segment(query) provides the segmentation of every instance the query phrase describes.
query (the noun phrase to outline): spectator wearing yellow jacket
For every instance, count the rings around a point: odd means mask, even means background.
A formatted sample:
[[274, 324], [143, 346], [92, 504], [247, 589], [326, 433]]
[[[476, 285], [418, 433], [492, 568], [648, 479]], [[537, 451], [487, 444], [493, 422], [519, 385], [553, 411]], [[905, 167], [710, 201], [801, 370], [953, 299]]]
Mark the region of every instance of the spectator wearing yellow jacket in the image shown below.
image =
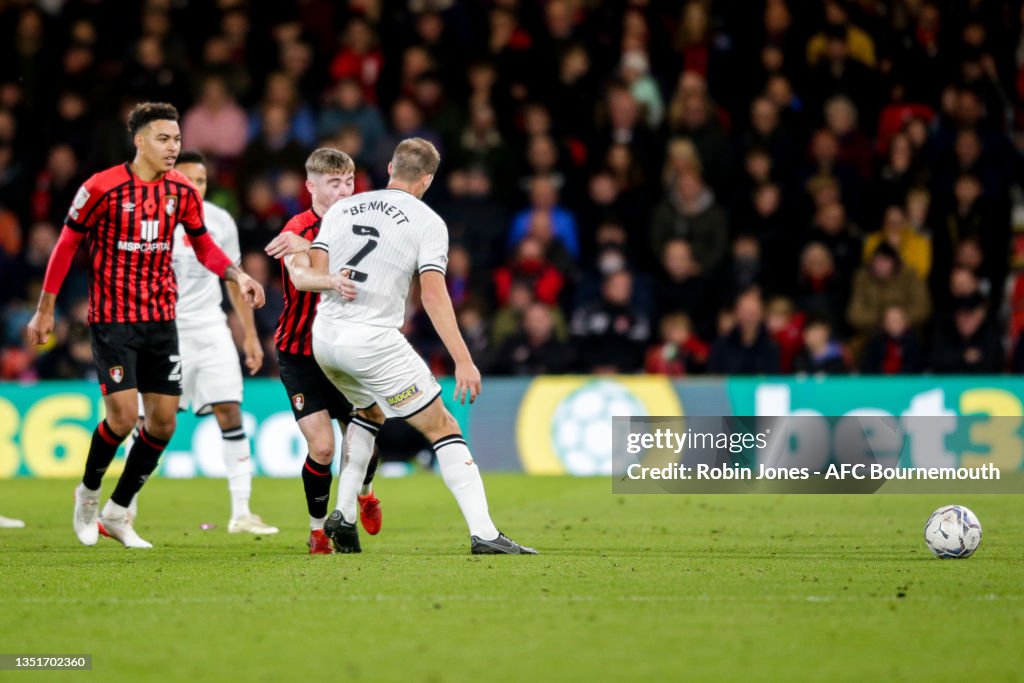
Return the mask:
[[884, 213], [882, 228], [867, 237], [864, 244], [864, 261], [868, 260], [881, 243], [886, 243], [896, 250], [904, 266], [909, 269], [921, 280], [927, 280], [932, 264], [932, 246], [930, 238], [916, 232], [910, 222], [903, 207], [899, 205], [894, 204], [887, 207]]
[[[876, 53], [874, 41], [866, 31], [851, 23], [845, 7], [836, 0], [825, 0], [826, 25], [834, 30], [838, 28], [845, 29], [846, 39], [850, 57], [857, 60], [869, 68], [874, 68], [876, 64]], [[828, 32], [823, 30], [812, 36], [807, 45], [807, 63], [812, 67], [825, 56], [828, 37]]]

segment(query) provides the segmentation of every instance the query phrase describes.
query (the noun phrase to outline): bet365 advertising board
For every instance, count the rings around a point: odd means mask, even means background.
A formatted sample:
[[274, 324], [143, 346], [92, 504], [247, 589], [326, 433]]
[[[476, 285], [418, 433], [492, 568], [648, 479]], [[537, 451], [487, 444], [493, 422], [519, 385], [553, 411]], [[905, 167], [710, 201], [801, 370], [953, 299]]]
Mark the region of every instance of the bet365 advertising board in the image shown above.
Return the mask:
[[[562, 376], [528, 379], [486, 378], [482, 397], [472, 407], [452, 404], [453, 381], [442, 380], [444, 400], [462, 424], [480, 467], [485, 470], [520, 471], [536, 474], [609, 475], [612, 471], [612, 416], [800, 416], [807, 418], [864, 414], [927, 419], [905, 434], [921, 447], [946, 449], [956, 459], [987, 457], [997, 460], [1001, 469], [1021, 469], [1024, 464], [1024, 377], [794, 378], [755, 378], [672, 380], [653, 376]], [[97, 386], [87, 382], [46, 382], [34, 384], [0, 384], [0, 477], [80, 477], [94, 426], [104, 413]], [[280, 383], [271, 379], [246, 380], [243, 409], [258, 474], [273, 477], [298, 477], [306, 450]], [[181, 413], [177, 431], [160, 463], [161, 477], [223, 476], [219, 432], [214, 418]], [[122, 452], [111, 467], [111, 474], [117, 474], [125, 462]], [[961, 418], [971, 421], [958, 428]]]

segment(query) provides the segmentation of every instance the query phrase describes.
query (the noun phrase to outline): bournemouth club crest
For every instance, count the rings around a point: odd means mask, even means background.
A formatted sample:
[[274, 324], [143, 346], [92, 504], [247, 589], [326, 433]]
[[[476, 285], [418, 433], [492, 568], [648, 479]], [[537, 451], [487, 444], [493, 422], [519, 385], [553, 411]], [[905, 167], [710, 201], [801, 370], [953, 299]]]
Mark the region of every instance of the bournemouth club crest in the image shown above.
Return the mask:
[[169, 195], [166, 199], [165, 210], [167, 215], [169, 216], [173, 215], [176, 209], [178, 201], [178, 197], [174, 195]]
[[109, 373], [110, 377], [114, 382], [119, 384], [123, 381], [124, 377], [124, 370], [123, 366], [119, 366], [110, 367]]
[[304, 400], [304, 396], [301, 392], [300, 394], [293, 395], [292, 400], [293, 405], [297, 411], [301, 412], [304, 408], [305, 403]]

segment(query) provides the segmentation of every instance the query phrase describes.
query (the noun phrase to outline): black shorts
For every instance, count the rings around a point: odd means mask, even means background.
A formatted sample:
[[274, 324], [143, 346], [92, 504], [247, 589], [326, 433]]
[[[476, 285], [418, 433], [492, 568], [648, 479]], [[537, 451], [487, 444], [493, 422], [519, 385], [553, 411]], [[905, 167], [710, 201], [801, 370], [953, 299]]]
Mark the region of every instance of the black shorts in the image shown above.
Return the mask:
[[331, 418], [341, 420], [347, 424], [354, 407], [330, 381], [312, 356], [293, 354], [278, 350], [278, 359], [280, 370], [280, 378], [286, 389], [294, 416], [296, 420], [326, 409]]
[[137, 389], [143, 393], [153, 393], [178, 396], [182, 395], [182, 376], [176, 323], [172, 321], [157, 322], [117, 323], [91, 323], [90, 328], [92, 352], [97, 367], [101, 393], [105, 395], [129, 389]]

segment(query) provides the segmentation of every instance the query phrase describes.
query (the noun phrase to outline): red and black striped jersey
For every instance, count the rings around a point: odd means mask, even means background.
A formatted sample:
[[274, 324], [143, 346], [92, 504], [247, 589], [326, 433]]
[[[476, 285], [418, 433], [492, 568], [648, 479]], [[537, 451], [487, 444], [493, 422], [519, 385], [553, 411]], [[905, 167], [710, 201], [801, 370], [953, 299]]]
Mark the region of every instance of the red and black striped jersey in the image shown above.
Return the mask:
[[89, 240], [89, 322], [142, 322], [175, 320], [177, 286], [172, 266], [173, 232], [179, 222], [190, 236], [195, 237], [206, 232], [201, 198], [187, 178], [177, 170], [172, 170], [156, 181], [144, 182], [133, 172], [128, 162], [94, 175], [80, 188], [74, 199], [65, 223], [66, 227], [85, 234]]
[[[283, 298], [284, 303], [275, 336], [275, 340], [278, 350], [292, 354], [312, 356], [312, 339], [311, 330], [319, 300], [319, 292], [306, 292], [297, 290], [291, 281], [283, 258], [281, 261]], [[312, 208], [295, 216], [285, 225], [282, 232], [293, 232], [312, 242], [319, 234], [321, 219]]]

